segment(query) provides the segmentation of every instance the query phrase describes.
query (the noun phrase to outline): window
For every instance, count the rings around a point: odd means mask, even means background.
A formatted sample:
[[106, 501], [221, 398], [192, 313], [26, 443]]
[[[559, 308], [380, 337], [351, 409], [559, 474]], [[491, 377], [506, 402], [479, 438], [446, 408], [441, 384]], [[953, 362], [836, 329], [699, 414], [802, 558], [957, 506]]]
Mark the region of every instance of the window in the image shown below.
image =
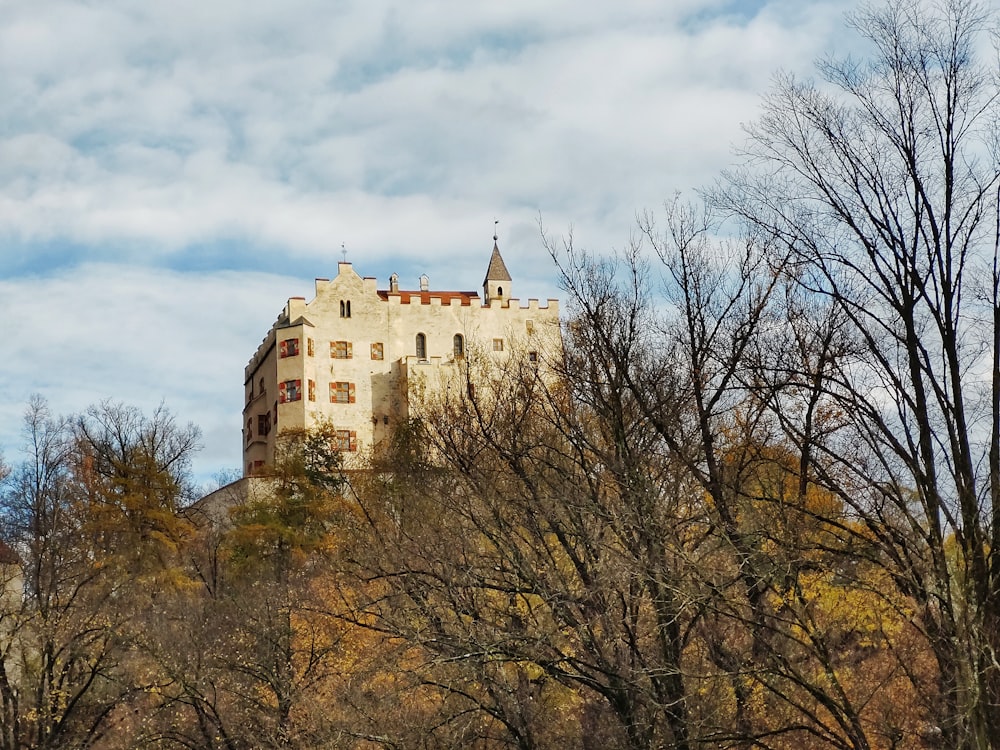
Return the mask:
[[384, 360], [384, 346], [382, 342], [371, 343], [371, 360]]
[[426, 336], [422, 333], [418, 333], [416, 336], [416, 356], [420, 359], [426, 359]]
[[532, 319], [528, 319], [525, 321], [526, 331], [529, 335], [534, 333], [534, 323]]
[[253, 422], [251, 417], [247, 422], [246, 432], [245, 437], [247, 445], [252, 441], [253, 435], [252, 428]]
[[342, 381], [330, 382], [330, 399], [331, 403], [355, 403], [356, 399], [355, 394], [355, 387], [353, 383]]
[[273, 425], [277, 428], [278, 420], [278, 402], [275, 400], [273, 408]]
[[538, 364], [538, 351], [528, 351], [528, 361], [533, 364]]
[[351, 301], [340, 300], [340, 318], [351, 318]]
[[315, 354], [314, 340], [311, 338], [307, 338], [307, 356], [313, 357]]
[[356, 432], [347, 430], [336, 430], [335, 437], [337, 451], [357, 451], [356, 436]]
[[265, 384], [264, 378], [260, 378], [259, 382], [259, 386], [260, 394], [262, 395], [266, 393]]
[[351, 342], [345, 341], [335, 341], [330, 343], [330, 354], [331, 358], [340, 359], [351, 359], [353, 356], [353, 348]]
[[460, 334], [455, 334], [453, 341], [453, 347], [454, 355], [457, 359], [464, 356], [464, 337]]
[[307, 386], [308, 394], [308, 401], [316, 401], [316, 396], [315, 381], [310, 379]]
[[497, 290], [497, 294], [498, 298], [503, 296], [503, 288], [502, 286], [498, 286]]
[[301, 380], [297, 379], [283, 382], [279, 384], [279, 403], [285, 403], [292, 402], [301, 400], [302, 396], [301, 389]]
[[500, 352], [504, 350], [504, 342], [502, 338], [493, 338], [493, 351]]
[[299, 338], [294, 338], [281, 341], [279, 347], [279, 357], [283, 358], [295, 356], [299, 354]]
[[265, 436], [269, 434], [270, 430], [270, 413], [258, 415], [257, 420], [257, 427], [258, 435]]

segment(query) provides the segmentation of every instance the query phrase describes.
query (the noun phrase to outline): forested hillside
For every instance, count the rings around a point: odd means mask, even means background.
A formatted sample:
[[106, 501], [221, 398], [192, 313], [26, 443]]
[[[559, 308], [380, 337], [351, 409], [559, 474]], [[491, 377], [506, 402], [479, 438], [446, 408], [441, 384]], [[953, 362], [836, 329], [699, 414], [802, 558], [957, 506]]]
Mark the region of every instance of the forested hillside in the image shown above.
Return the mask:
[[194, 502], [186, 470], [199, 433], [162, 410], [148, 416], [111, 402], [59, 419], [39, 399], [27, 407], [25, 455], [5, 458], [0, 535], [0, 750], [28, 748], [851, 748], [989, 748], [1000, 744], [1000, 236], [1000, 71], [987, 34], [998, 22], [985, 6], [950, 0], [937, 4], [898, 2], [859, 13], [853, 23], [870, 57], [819, 62], [817, 82], [778, 77], [746, 142], [743, 160], [694, 206], [673, 201], [661, 215], [644, 214], [625, 249], [600, 255], [582, 250], [569, 238], [542, 236], [567, 294], [562, 349], [540, 362], [515, 349], [502, 369], [470, 345], [460, 367], [467, 383], [426, 401], [361, 470], [343, 471], [328, 430], [283, 434], [273, 473], [219, 512]]

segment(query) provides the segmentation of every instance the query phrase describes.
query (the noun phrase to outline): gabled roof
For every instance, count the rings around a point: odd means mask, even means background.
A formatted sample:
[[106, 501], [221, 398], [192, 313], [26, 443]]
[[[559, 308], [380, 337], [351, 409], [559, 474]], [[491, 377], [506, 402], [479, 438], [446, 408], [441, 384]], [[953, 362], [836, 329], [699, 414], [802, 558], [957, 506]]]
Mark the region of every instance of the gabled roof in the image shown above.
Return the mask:
[[498, 281], [513, 281], [507, 269], [501, 256], [497, 245], [495, 243], [491, 258], [483, 284], [491, 280]]

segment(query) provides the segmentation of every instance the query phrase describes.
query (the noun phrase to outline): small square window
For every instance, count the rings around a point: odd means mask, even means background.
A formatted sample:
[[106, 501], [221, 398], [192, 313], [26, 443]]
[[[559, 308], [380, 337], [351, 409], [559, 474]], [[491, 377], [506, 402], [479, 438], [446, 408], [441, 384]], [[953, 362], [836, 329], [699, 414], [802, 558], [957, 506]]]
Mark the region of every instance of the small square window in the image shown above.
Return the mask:
[[330, 343], [331, 353], [331, 358], [340, 359], [351, 359], [353, 355], [351, 342], [345, 341], [335, 341]]
[[335, 437], [337, 451], [357, 451], [356, 438], [356, 432], [347, 430], [336, 430]]
[[502, 338], [493, 338], [493, 351], [500, 352], [504, 350], [504, 342]]
[[382, 342], [371, 343], [371, 360], [384, 360], [384, 346]]
[[538, 351], [528, 351], [528, 361], [533, 364], [538, 364]]
[[353, 383], [341, 381], [330, 383], [330, 399], [331, 403], [355, 403], [355, 388]]
[[280, 342], [279, 347], [279, 357], [283, 358], [295, 356], [299, 354], [299, 338], [292, 338]]
[[279, 403], [286, 403], [301, 400], [302, 396], [301, 387], [301, 380], [297, 379], [283, 382], [279, 384]]

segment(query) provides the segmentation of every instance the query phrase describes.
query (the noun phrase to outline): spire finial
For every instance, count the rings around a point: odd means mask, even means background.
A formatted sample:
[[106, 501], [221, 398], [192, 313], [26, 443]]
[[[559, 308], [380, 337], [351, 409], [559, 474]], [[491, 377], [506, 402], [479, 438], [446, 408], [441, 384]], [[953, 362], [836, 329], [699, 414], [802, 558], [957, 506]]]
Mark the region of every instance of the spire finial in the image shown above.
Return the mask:
[[494, 222], [494, 233], [493, 238], [495, 243], [495, 245], [498, 239], [498, 223], [499, 223], [497, 219], [495, 219]]
[[343, 262], [347, 263], [347, 256], [346, 243], [342, 242], [342, 248], [341, 252], [343, 257]]

